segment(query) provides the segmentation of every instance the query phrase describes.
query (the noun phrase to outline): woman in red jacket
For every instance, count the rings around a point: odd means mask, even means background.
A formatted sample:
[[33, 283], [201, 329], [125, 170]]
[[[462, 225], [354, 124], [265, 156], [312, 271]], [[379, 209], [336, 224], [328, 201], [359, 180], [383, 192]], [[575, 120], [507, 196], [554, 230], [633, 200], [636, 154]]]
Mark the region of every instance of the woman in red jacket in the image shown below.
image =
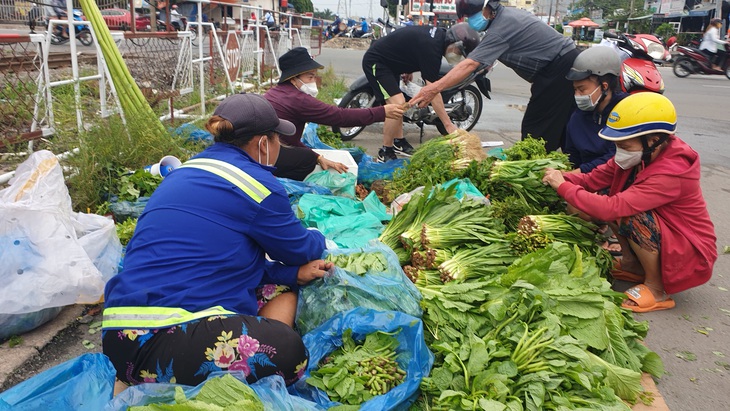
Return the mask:
[[[613, 273], [614, 278], [640, 283], [626, 291], [627, 299], [622, 306], [636, 312], [645, 312], [672, 308], [676, 305], [669, 295], [703, 284], [710, 279], [714, 262], [717, 258], [715, 234], [700, 187], [700, 163], [698, 154], [684, 142], [674, 135], [677, 115], [673, 105], [666, 97], [655, 93], [639, 93], [627, 97], [616, 105], [599, 136], [616, 144], [616, 154], [611, 160], [586, 174], [567, 173], [547, 168], [543, 182], [552, 186], [567, 203], [596, 220], [615, 222], [614, 229], [624, 251], [620, 269]], [[609, 188], [609, 196], [596, 194], [600, 189]]]

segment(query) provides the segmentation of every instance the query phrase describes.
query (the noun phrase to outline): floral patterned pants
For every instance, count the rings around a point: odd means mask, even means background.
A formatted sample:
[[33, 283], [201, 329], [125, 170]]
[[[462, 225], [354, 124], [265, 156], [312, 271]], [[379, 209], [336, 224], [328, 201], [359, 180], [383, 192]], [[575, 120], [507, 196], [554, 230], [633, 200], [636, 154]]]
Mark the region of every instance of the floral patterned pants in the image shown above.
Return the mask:
[[640, 246], [643, 249], [652, 252], [659, 252], [661, 248], [661, 229], [655, 212], [651, 210], [629, 217], [622, 218], [618, 221], [619, 229], [619, 234], [629, 239]]
[[117, 372], [117, 378], [123, 382], [132, 385], [148, 382], [161, 382], [194, 385], [201, 383], [214, 371], [243, 371], [249, 384], [266, 376], [277, 374], [282, 376], [288, 386], [298, 380], [305, 371], [308, 360], [308, 353], [299, 334], [287, 325], [278, 321], [255, 316], [231, 315], [205, 318], [167, 328], [149, 329], [104, 330], [102, 335], [103, 353], [109, 357]]

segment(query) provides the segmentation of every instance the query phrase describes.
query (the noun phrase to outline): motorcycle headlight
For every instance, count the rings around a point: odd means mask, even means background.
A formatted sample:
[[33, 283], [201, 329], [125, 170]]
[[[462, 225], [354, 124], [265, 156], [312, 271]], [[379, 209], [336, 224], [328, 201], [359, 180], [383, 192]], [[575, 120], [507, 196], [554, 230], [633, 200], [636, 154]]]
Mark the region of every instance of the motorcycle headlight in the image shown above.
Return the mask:
[[665, 51], [663, 46], [657, 43], [653, 42], [647, 42], [647, 52], [651, 57], [655, 59], [660, 60], [664, 57], [664, 53]]

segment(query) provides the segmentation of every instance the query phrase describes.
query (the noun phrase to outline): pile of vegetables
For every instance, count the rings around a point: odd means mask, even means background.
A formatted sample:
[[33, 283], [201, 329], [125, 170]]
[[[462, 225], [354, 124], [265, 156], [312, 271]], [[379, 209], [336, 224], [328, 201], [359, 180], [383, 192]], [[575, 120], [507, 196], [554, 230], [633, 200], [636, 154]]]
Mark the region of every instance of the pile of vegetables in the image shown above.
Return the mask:
[[658, 356], [640, 343], [648, 329], [645, 323], [637, 323], [630, 314], [619, 307], [624, 295], [611, 291], [593, 257], [581, 253], [578, 247], [555, 242], [543, 249], [524, 256], [509, 267], [504, 275], [469, 279], [462, 283], [432, 284], [416, 284], [423, 296], [424, 318], [428, 344], [436, 353], [436, 361], [430, 377], [422, 382], [421, 408], [439, 410], [483, 409], [526, 410], [561, 409], [630, 410], [622, 400], [633, 402], [645, 398], [640, 382], [642, 370], [658, 377], [664, 372]]
[[161, 403], [155, 403], [142, 406], [135, 406], [129, 407], [129, 411], [174, 411], [201, 410], [218, 411], [233, 410], [264, 411], [264, 405], [256, 393], [248, 385], [229, 374], [225, 374], [221, 377], [210, 378], [204, 383], [199, 392], [194, 398], [187, 399], [182, 387], [175, 386], [175, 403], [171, 404]]
[[399, 332], [388, 333], [379, 331], [367, 335], [362, 343], [357, 343], [352, 337], [352, 329], [347, 329], [343, 334], [341, 347], [323, 359], [318, 368], [312, 372], [306, 383], [325, 391], [331, 400], [344, 404], [355, 405], [361, 404], [376, 396], [385, 394], [398, 385], [404, 380], [406, 373], [396, 362], [396, 350], [399, 346], [398, 341], [394, 336]]

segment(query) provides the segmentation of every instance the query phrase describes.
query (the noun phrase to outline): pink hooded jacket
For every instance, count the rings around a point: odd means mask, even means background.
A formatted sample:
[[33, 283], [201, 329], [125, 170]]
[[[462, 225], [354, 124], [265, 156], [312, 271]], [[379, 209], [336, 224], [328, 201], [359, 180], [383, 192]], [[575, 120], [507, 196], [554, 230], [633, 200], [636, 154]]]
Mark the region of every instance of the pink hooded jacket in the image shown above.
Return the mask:
[[[648, 166], [637, 174], [634, 183], [625, 190], [621, 191], [630, 175], [630, 170], [623, 170], [611, 159], [588, 174], [574, 173], [564, 174], [566, 181], [558, 187], [557, 193], [573, 206], [599, 220], [611, 221], [652, 210], [658, 215], [661, 234], [661, 261], [662, 277], [666, 293], [673, 294], [703, 284], [710, 279], [717, 254], [715, 233], [700, 186], [700, 166], [699, 155], [690, 147], [676, 136], [671, 136], [666, 147]], [[609, 196], [595, 194], [598, 190], [609, 187]]]

